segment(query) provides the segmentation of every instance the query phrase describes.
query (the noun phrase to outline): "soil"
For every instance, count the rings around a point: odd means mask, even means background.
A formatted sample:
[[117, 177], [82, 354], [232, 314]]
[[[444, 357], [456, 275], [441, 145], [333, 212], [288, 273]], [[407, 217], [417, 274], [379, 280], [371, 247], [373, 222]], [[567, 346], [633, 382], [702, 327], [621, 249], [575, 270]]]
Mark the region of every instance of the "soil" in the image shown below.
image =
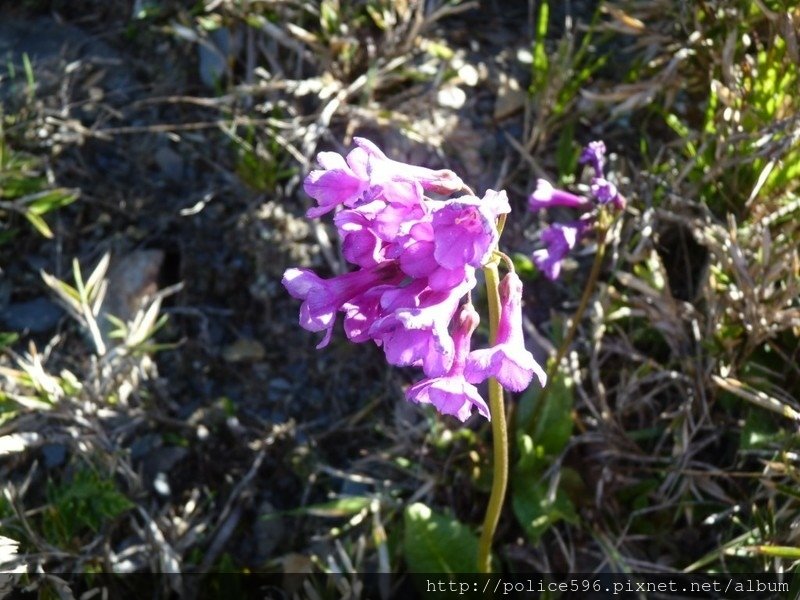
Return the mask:
[[[162, 311], [169, 319], [154, 341], [165, 346], [125, 375], [130, 379], [123, 401], [109, 407], [107, 418], [98, 415], [107, 399], [93, 395], [91, 449], [106, 444], [102, 468], [113, 471], [130, 498], [158, 524], [183, 571], [207, 570], [223, 560], [239, 568], [262, 569], [285, 556], [331, 544], [319, 519], [266, 516], [327, 500], [333, 494], [412, 493], [425, 471], [412, 476], [391, 466], [396, 455], [411, 451], [424, 466], [427, 452], [421, 444], [428, 414], [406, 404], [401, 393], [414, 374], [388, 368], [375, 346], [351, 346], [338, 335], [326, 350], [315, 351], [316, 338], [297, 326], [298, 305], [279, 284], [288, 266], [312, 267], [324, 274], [339, 268], [335, 250], [303, 216], [309, 201], [299, 190], [303, 169], [292, 161], [257, 165], [255, 175], [220, 117], [244, 116], [249, 101], [220, 99], [203, 81], [204, 55], [196, 45], [128, 16], [132, 10], [83, 12], [76, 6], [43, 11], [34, 4], [31, 10], [0, 8], [0, 53], [8, 67], [2, 87], [3, 110], [27, 115], [26, 128], [15, 129], [19, 146], [45, 157], [54, 183], [81, 191], [80, 200], [55, 215], [53, 241], [29, 235], [3, 261], [3, 284], [9, 292], [0, 312], [3, 328], [22, 331], [19, 347], [48, 347], [48, 370], [68, 369], [84, 382], [97, 375], [88, 334], [66, 314], [38, 275], [41, 270], [71, 282], [73, 257], [86, 274], [110, 252], [109, 287], [116, 315], [123, 309], [133, 315], [142, 297], [180, 282], [181, 290], [165, 298]], [[393, 158], [462, 169], [478, 188], [510, 184], [522, 190], [528, 177], [502, 175], [500, 166], [514, 156], [503, 136], [520, 132], [521, 114], [494, 121], [498, 67], [524, 81], [525, 67], [514, 60], [514, 51], [527, 45], [527, 2], [502, 12], [484, 6], [438, 25], [438, 34], [489, 74], [460, 108], [435, 105], [435, 93], [386, 95], [382, 101], [389, 109], [418, 115], [417, 129], [430, 134], [426, 146], [368, 118], [356, 123], [337, 117], [319, 150], [356, 132], [376, 139]], [[2, 474], [18, 484], [30, 474], [24, 503], [29, 509], [45, 501], [48, 481], [68, 481], [77, 465], [99, 461], [56, 423], [75, 419], [76, 404], [63, 404], [52, 414], [33, 418], [42, 435], [28, 451], [2, 464]], [[70, 559], [43, 559], [55, 573], [99, 561], [109, 568], [109, 557], [140, 542], [159, 545], [135, 532], [141, 516], [128, 514], [128, 519], [102, 525], [112, 554], [79, 547]], [[260, 171], [289, 166], [291, 175], [273, 181], [259, 180]], [[161, 570], [145, 552], [133, 553], [133, 568]], [[318, 111], [318, 103], [305, 99], [291, 108], [299, 117]], [[35, 75], [35, 96], [22, 78], [26, 55]], [[464, 498], [460, 510], [474, 518], [481, 504]], [[531, 245], [518, 227], [515, 241], [523, 252]], [[167, 5], [177, 20], [184, 9]]]

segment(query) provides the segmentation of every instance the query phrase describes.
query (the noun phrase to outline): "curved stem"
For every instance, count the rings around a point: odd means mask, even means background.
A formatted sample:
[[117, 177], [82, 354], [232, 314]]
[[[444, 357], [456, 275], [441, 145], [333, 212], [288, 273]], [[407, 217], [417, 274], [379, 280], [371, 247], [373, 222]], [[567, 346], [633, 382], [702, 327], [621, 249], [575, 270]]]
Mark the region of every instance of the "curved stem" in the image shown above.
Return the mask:
[[570, 347], [591, 298], [600, 273], [605, 253], [605, 240], [607, 228], [601, 226], [598, 236], [598, 247], [590, 273], [577, 308], [571, 320], [570, 327], [564, 339], [560, 345], [553, 361], [550, 365], [547, 372], [547, 384], [542, 390], [531, 417], [531, 422], [536, 422], [544, 406], [550, 387], [549, 383], [558, 371], [560, 364]]
[[[502, 388], [496, 379], [490, 378], [488, 383], [493, 442], [493, 476], [491, 493], [484, 520], [478, 551], [478, 571], [485, 573], [491, 573], [491, 546], [498, 523], [507, 488], [509, 464], [508, 447], [508, 436]], [[495, 344], [500, 315], [499, 277], [497, 260], [484, 266], [490, 323], [490, 345]]]

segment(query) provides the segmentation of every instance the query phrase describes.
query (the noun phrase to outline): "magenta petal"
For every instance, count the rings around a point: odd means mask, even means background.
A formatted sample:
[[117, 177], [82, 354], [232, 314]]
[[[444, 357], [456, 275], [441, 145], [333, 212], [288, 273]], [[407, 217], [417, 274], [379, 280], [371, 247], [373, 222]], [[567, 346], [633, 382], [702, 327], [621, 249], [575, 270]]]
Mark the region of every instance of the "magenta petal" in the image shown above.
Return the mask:
[[464, 372], [466, 379], [472, 383], [477, 383], [489, 377], [495, 377], [505, 389], [519, 392], [528, 387], [535, 374], [543, 387], [546, 382], [546, 374], [530, 352], [525, 348], [522, 327], [522, 283], [516, 273], [510, 272], [502, 280], [499, 287], [501, 306], [500, 320], [498, 324], [496, 344], [490, 348], [471, 352], [467, 358]]
[[349, 169], [344, 157], [335, 152], [319, 152], [316, 157], [317, 163], [325, 170], [335, 170], [333, 169], [345, 170]]
[[348, 262], [366, 268], [371, 267], [382, 261], [385, 248], [383, 243], [372, 230], [370, 221], [358, 209], [347, 209], [340, 212], [333, 218], [342, 240], [342, 253]]
[[603, 177], [603, 173], [606, 149], [604, 142], [600, 141], [592, 141], [584, 149], [579, 159], [580, 164], [584, 164], [589, 163], [595, 172], [595, 177]]
[[488, 189], [481, 201], [484, 205], [486, 205], [491, 214], [496, 218], [503, 214], [507, 214], [511, 212], [511, 209], [507, 194], [504, 190], [498, 191]]
[[426, 277], [440, 267], [434, 257], [434, 243], [427, 241], [414, 241], [407, 245], [402, 251], [399, 258], [400, 266], [404, 273], [412, 277], [419, 278]]
[[497, 242], [498, 236], [493, 217], [482, 210], [480, 205], [469, 201], [448, 201], [433, 213], [432, 222], [435, 235], [435, 258], [440, 265], [448, 269], [456, 269], [468, 265], [479, 268], [487, 261]]
[[532, 260], [537, 267], [549, 280], [554, 281], [560, 276], [561, 268], [563, 262], [566, 257], [567, 252], [555, 252], [550, 249], [540, 249], [535, 251], [532, 256]]
[[583, 208], [588, 207], [589, 203], [587, 199], [553, 187], [550, 183], [543, 179], [537, 179], [537, 187], [533, 194], [528, 199], [529, 210], [534, 211], [555, 206], [561, 206], [575, 208]]
[[440, 413], [456, 416], [463, 422], [471, 415], [473, 408], [477, 408], [479, 413], [490, 420], [489, 409], [475, 387], [464, 378], [464, 368], [470, 345], [470, 339], [479, 321], [478, 315], [471, 304], [464, 304], [455, 320], [453, 336], [455, 354], [452, 365], [445, 375], [422, 380], [407, 390], [407, 398], [411, 401], [419, 403], [433, 404]]
[[547, 228], [540, 237], [547, 247], [533, 252], [533, 263], [551, 280], [557, 279], [560, 274], [561, 264], [568, 254], [576, 245], [585, 229], [585, 224], [579, 222], [569, 225], [557, 223]]
[[619, 208], [619, 203], [618, 198], [620, 197], [616, 187], [612, 182], [600, 177], [592, 179], [591, 190], [593, 195], [600, 204], [614, 203]]
[[529, 386], [534, 374], [543, 388], [546, 383], [546, 374], [530, 353], [524, 347], [513, 347], [509, 344], [501, 344], [491, 348], [478, 350], [471, 352], [468, 357], [465, 369], [465, 378], [472, 383], [478, 383], [490, 377], [494, 377], [506, 389], [517, 392], [523, 391]]
[[[428, 276], [428, 283], [431, 289], [437, 291], [446, 291], [462, 285], [467, 282], [474, 281], [474, 268], [468, 265], [455, 269], [445, 269], [447, 268], [437, 266]], [[475, 287], [473, 282], [468, 288]]]
[[426, 374], [430, 376], [437, 376], [442, 375], [448, 371], [452, 364], [454, 352], [452, 338], [443, 330], [432, 329], [409, 330], [401, 328], [396, 328], [381, 337], [388, 364], [399, 366], [421, 366]]
[[[322, 279], [308, 269], [287, 269], [281, 282], [293, 297], [304, 300], [300, 311], [300, 325], [310, 331], [330, 330], [334, 326], [336, 314], [339, 310], [347, 310], [348, 303], [359, 297], [367, 291], [383, 284], [397, 284], [404, 277], [394, 263], [369, 269], [364, 269], [328, 279]], [[321, 345], [326, 345], [328, 339], [327, 335]], [[373, 302], [378, 303], [377, 297]]]
[[370, 181], [370, 170], [369, 165], [370, 159], [370, 155], [361, 148], [355, 148], [346, 156], [346, 162], [355, 175], [360, 179], [366, 181]]
[[388, 362], [397, 365], [421, 365], [428, 376], [441, 376], [450, 369], [454, 359], [455, 345], [448, 328], [460, 300], [469, 288], [468, 284], [474, 284], [474, 279], [451, 290], [435, 292], [425, 286], [426, 280], [417, 280], [395, 292], [386, 292], [381, 300], [382, 304], [390, 313], [374, 322], [369, 334], [382, 343]]
[[448, 195], [461, 190], [464, 186], [463, 182], [453, 171], [445, 169], [441, 170], [434, 170], [389, 159], [374, 143], [365, 138], [355, 137], [354, 142], [359, 148], [369, 156], [369, 168], [371, 180], [376, 181], [399, 181], [416, 182], [421, 185], [423, 189], [441, 194]]
[[453, 376], [422, 380], [408, 389], [406, 395], [409, 400], [416, 403], [434, 405], [440, 413], [454, 416], [462, 422], [466, 421], [471, 415], [475, 407], [481, 415], [490, 420], [490, 410], [476, 388], [459, 376]]
[[317, 217], [333, 210], [336, 206], [350, 202], [360, 194], [364, 189], [365, 182], [357, 178], [350, 170], [336, 169], [327, 171], [319, 170], [311, 171], [304, 181], [304, 191], [318, 202], [319, 207], [310, 209], [306, 214], [310, 217]]

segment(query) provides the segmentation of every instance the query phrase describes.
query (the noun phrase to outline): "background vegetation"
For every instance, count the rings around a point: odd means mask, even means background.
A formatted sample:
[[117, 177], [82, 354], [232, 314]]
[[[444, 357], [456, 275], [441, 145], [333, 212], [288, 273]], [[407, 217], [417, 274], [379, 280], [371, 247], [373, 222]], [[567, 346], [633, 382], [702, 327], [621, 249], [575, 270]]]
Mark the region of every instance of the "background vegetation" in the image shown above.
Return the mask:
[[800, 131], [798, 83], [800, 12], [789, 0], [546, 2], [147, 0], [29, 0], [0, 8], [0, 533], [14, 540], [41, 594], [62, 594], [77, 572], [161, 572], [158, 586], [191, 595], [190, 572], [338, 572], [337, 589], [306, 592], [362, 595], [364, 571], [392, 572], [397, 586], [409, 571], [469, 571], [490, 481], [489, 430], [479, 419], [462, 426], [401, 399], [412, 374], [385, 367], [376, 347], [348, 345], [340, 336], [323, 352], [296, 323], [298, 307], [278, 283], [287, 266], [307, 266], [332, 275], [344, 266], [326, 225], [303, 219], [310, 201], [299, 186], [319, 149], [345, 150], [355, 133], [375, 140], [395, 159], [455, 169], [474, 189], [507, 188], [514, 210], [502, 241], [526, 279], [526, 325], [533, 350], [544, 360], [563, 339], [597, 248], [585, 247], [556, 284], [539, 277], [528, 261], [542, 224], [524, 206], [538, 176], [577, 190], [584, 184], [577, 160], [582, 143], [603, 138], [612, 153], [611, 169], [629, 206], [610, 232], [603, 274], [547, 397], [529, 391], [513, 401], [512, 491], [495, 544], [497, 569], [508, 571], [792, 572], [800, 558], [798, 435], [800, 416]]

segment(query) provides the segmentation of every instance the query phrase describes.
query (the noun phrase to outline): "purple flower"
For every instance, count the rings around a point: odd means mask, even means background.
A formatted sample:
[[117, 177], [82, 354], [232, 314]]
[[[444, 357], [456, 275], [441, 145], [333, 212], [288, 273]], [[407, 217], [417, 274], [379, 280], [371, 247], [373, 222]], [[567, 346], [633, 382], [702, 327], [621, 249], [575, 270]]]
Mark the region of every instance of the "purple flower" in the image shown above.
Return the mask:
[[426, 374], [431, 377], [443, 375], [451, 367], [454, 356], [454, 343], [448, 328], [460, 300], [476, 283], [473, 277], [456, 288], [445, 291], [434, 291], [427, 287], [425, 280], [418, 280], [408, 286], [410, 294], [401, 288], [394, 292], [385, 292], [382, 302], [388, 314], [375, 321], [369, 331], [371, 337], [382, 344], [388, 363], [398, 366], [421, 366]]
[[286, 271], [281, 283], [293, 297], [304, 300], [300, 310], [300, 325], [305, 329], [311, 331], [326, 331], [324, 338], [316, 347], [320, 349], [329, 343], [337, 312], [350, 300], [377, 286], [385, 284], [398, 284], [404, 276], [393, 262], [386, 265], [380, 265], [371, 269], [364, 269], [324, 280], [308, 269], [291, 268]]
[[415, 278], [427, 278], [428, 286], [433, 290], [441, 291], [448, 290], [460, 285], [474, 275], [474, 267], [465, 264], [453, 269], [442, 267], [435, 259], [435, 236], [432, 224], [426, 221], [421, 221], [412, 225], [407, 235], [400, 238], [389, 253], [391, 257], [398, 259], [400, 266], [404, 273]]
[[434, 209], [432, 220], [434, 236], [434, 257], [437, 263], [447, 269], [459, 269], [466, 265], [480, 267], [485, 263], [496, 246], [499, 237], [495, 223], [494, 207], [474, 197], [465, 196], [458, 199], [449, 201]]
[[625, 205], [623, 197], [619, 193], [615, 185], [609, 181], [601, 177], [596, 177], [592, 179], [591, 190], [593, 196], [599, 203], [604, 205], [609, 203], [613, 203], [615, 207], [621, 210]]
[[435, 170], [391, 160], [372, 142], [366, 138], [356, 137], [352, 141], [369, 156], [370, 181], [376, 182], [393, 180], [400, 181], [411, 181], [418, 182], [425, 190], [445, 195], [449, 195], [460, 190], [464, 187], [463, 181], [451, 170]]
[[400, 257], [401, 242], [407, 238], [410, 230], [426, 216], [424, 205], [414, 206], [387, 203], [383, 200], [375, 200], [356, 208], [343, 210], [334, 217], [334, 222], [337, 227], [342, 244], [343, 255], [350, 262], [365, 268], [386, 260]]
[[408, 389], [406, 395], [410, 401], [421, 404], [433, 404], [440, 413], [454, 416], [463, 422], [469, 418], [475, 408], [487, 419], [491, 418], [489, 409], [475, 387], [464, 378], [465, 361], [469, 353], [471, 336], [480, 321], [478, 315], [471, 304], [464, 304], [456, 319], [455, 328], [453, 332], [454, 356], [451, 366], [447, 372], [441, 376], [422, 380]]
[[543, 179], [537, 179], [537, 188], [528, 200], [529, 210], [534, 211], [555, 206], [562, 206], [576, 208], [584, 208], [588, 207], [589, 203], [587, 199], [553, 187], [550, 183]]
[[318, 202], [319, 206], [308, 210], [306, 214], [309, 218], [318, 217], [330, 212], [340, 204], [351, 205], [369, 188], [370, 181], [367, 171], [368, 156], [361, 148], [356, 148], [348, 154], [346, 159], [337, 153], [331, 152], [320, 152], [317, 156], [317, 161], [323, 169], [311, 171], [304, 181], [304, 191]]
[[581, 236], [584, 228], [580, 221], [572, 224], [555, 223], [543, 231], [540, 237], [542, 242], [546, 243], [546, 248], [537, 250], [533, 254], [533, 260], [536, 265], [550, 281], [559, 278], [562, 262], [570, 251], [574, 248]]
[[322, 216], [340, 205], [352, 207], [383, 197], [387, 202], [412, 205], [421, 203], [423, 189], [448, 195], [463, 188], [463, 182], [451, 170], [434, 170], [390, 160], [379, 148], [365, 138], [353, 138], [357, 146], [345, 157], [333, 152], [320, 152], [316, 158], [322, 169], [311, 171], [304, 181], [304, 191], [318, 202], [318, 206], [308, 210], [306, 214], [310, 218]]
[[480, 201], [481, 205], [496, 219], [502, 214], [507, 214], [511, 212], [510, 204], [505, 190], [497, 191], [489, 189], [485, 192], [484, 196]]
[[337, 227], [342, 244], [342, 253], [347, 261], [358, 266], [368, 268], [376, 265], [385, 259], [385, 244], [374, 231], [370, 220], [363, 212], [353, 209], [340, 211], [333, 220]]
[[465, 376], [470, 383], [478, 383], [489, 377], [495, 377], [505, 389], [518, 392], [527, 388], [535, 373], [541, 386], [545, 386], [547, 378], [543, 369], [535, 360], [532, 354], [525, 349], [522, 327], [522, 283], [516, 273], [509, 272], [500, 283], [501, 313], [497, 331], [496, 342], [492, 348], [472, 351], [466, 359]]
[[434, 235], [433, 228], [430, 222], [419, 222], [412, 225], [407, 235], [400, 239], [393, 250], [393, 255], [397, 257], [403, 272], [412, 277], [419, 278], [426, 278], [439, 267], [434, 257]]
[[579, 159], [580, 164], [590, 164], [595, 172], [595, 177], [604, 177], [604, 168], [606, 147], [603, 141], [592, 141], [584, 149]]

